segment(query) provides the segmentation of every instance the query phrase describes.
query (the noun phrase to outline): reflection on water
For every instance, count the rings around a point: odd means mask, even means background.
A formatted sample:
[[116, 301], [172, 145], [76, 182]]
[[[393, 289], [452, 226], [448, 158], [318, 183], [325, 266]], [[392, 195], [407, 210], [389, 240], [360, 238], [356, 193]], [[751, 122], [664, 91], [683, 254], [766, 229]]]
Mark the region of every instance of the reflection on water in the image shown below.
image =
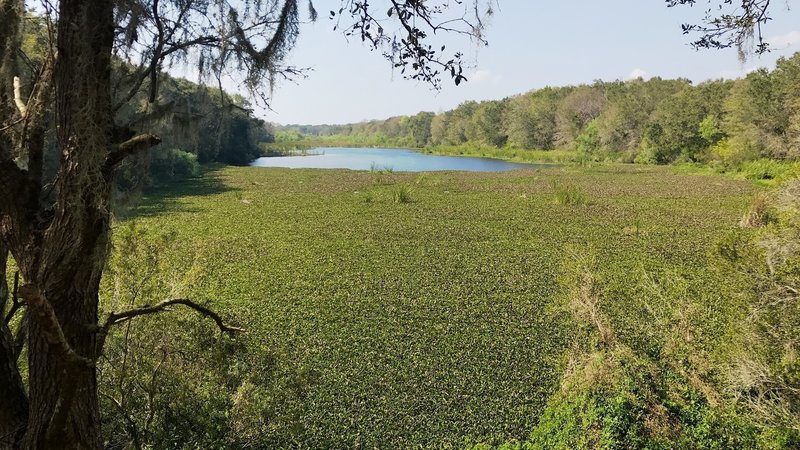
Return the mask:
[[547, 165], [542, 165], [515, 163], [494, 159], [470, 157], [443, 156], [424, 154], [409, 150], [374, 148], [326, 148], [309, 150], [306, 156], [293, 156], [265, 157], [257, 159], [251, 165], [257, 167], [312, 168], [366, 170], [387, 170], [413, 172], [449, 170], [460, 171], [474, 171], [493, 172], [527, 168], [548, 167]]

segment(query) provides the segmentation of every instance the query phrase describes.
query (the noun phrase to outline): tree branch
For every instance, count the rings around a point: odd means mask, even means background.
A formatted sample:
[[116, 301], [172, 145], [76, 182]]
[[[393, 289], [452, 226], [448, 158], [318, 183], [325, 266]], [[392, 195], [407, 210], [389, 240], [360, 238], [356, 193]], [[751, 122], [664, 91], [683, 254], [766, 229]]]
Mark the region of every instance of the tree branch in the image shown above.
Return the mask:
[[13, 76], [13, 81], [14, 101], [19, 112], [22, 117], [25, 117], [27, 114], [27, 108], [26, 104], [22, 99], [21, 85], [21, 81], [19, 77]]
[[106, 337], [112, 326], [122, 323], [140, 316], [148, 315], [166, 311], [173, 305], [181, 305], [186, 306], [213, 320], [221, 331], [227, 333], [242, 333], [247, 331], [241, 328], [226, 325], [223, 319], [217, 313], [206, 307], [187, 299], [169, 299], [152, 306], [147, 305], [142, 307], [119, 313], [110, 313], [105, 322], [98, 330], [97, 352], [98, 356], [102, 351]]
[[89, 368], [94, 367], [94, 360], [78, 355], [71, 347], [67, 341], [57, 317], [51, 305], [44, 297], [37, 287], [29, 284], [19, 288], [19, 293], [22, 298], [26, 300], [28, 310], [33, 319], [37, 321], [42, 328], [42, 332], [47, 342], [61, 353], [61, 356], [70, 367], [82, 367]]
[[14, 316], [19, 309], [23, 305], [19, 301], [18, 293], [19, 285], [19, 272], [17, 271], [14, 276], [14, 283], [11, 300], [12, 300], [11, 308], [5, 318], [5, 324], [9, 325]]
[[16, 163], [11, 160], [0, 160], [0, 217], [7, 215], [10, 217], [14, 227], [19, 232], [24, 224], [25, 216], [27, 212], [27, 206], [24, 202], [25, 197], [23, 197], [29, 185], [29, 181], [26, 172], [19, 168]]
[[28, 320], [29, 315], [27, 311], [23, 314], [19, 326], [16, 331], [14, 338], [13, 345], [13, 355], [15, 363], [18, 362], [24, 348], [26, 339], [27, 338]]
[[161, 143], [161, 138], [157, 136], [149, 134], [143, 134], [134, 137], [118, 145], [116, 149], [107, 156], [105, 164], [105, 169], [109, 171], [113, 170], [119, 164], [128, 156], [137, 153], [145, 151]]
[[54, 70], [57, 57], [56, 53], [50, 53], [47, 58], [37, 76], [30, 96], [25, 107], [26, 111], [24, 124], [22, 145], [28, 157], [28, 168], [31, 185], [31, 195], [30, 200], [32, 205], [38, 205], [42, 181], [46, 109], [48, 105], [48, 98], [51, 94], [54, 77]]
[[157, 313], [167, 310], [169, 306], [176, 305], [184, 305], [194, 310], [207, 317], [213, 319], [222, 332], [233, 333], [246, 332], [241, 328], [226, 325], [223, 320], [218, 314], [206, 307], [187, 299], [170, 299], [152, 306], [146, 306], [119, 313], [111, 313], [102, 328], [108, 330], [111, 326], [121, 323], [139, 316]]

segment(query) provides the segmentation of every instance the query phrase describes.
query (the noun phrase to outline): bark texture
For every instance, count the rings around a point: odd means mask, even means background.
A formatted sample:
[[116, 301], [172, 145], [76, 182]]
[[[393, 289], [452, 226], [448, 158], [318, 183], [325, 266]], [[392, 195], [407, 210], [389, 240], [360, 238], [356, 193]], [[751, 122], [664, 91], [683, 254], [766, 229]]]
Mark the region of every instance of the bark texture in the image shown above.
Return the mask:
[[[19, 292], [27, 307], [28, 389], [25, 393], [17, 366], [12, 331], [4, 322], [0, 331], [0, 447], [35, 449], [46, 448], [74, 449], [102, 448], [95, 369], [91, 361], [95, 358], [99, 284], [108, 249], [110, 214], [111, 165], [106, 161], [112, 152], [112, 119], [110, 85], [111, 52], [113, 41], [113, 9], [109, 0], [66, 0], [60, 1], [56, 51], [45, 64], [26, 96], [13, 91], [16, 68], [14, 50], [18, 45], [22, 2], [11, 0], [0, 0], [0, 130], [0, 196], [0, 266], [5, 276], [7, 254], [12, 253], [25, 285]], [[52, 193], [42, 189], [42, 168], [44, 108], [53, 109], [61, 159], [56, 183]], [[20, 167], [13, 159], [25, 156], [28, 164]], [[28, 99], [24, 108], [18, 107], [19, 98]], [[4, 282], [0, 294], [8, 292]]]

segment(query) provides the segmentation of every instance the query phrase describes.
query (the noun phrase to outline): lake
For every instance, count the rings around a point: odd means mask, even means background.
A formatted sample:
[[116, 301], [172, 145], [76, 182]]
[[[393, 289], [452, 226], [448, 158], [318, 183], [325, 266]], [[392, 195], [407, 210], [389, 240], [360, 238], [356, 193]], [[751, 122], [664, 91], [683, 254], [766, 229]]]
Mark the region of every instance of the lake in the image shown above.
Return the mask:
[[518, 169], [548, 167], [544, 165], [517, 163], [488, 158], [431, 155], [404, 149], [366, 148], [316, 148], [308, 151], [307, 155], [270, 157], [259, 158], [250, 165], [257, 167], [310, 168], [337, 169], [368, 170], [381, 170], [388, 169], [393, 171], [414, 172], [451, 170], [456, 171], [498, 172]]

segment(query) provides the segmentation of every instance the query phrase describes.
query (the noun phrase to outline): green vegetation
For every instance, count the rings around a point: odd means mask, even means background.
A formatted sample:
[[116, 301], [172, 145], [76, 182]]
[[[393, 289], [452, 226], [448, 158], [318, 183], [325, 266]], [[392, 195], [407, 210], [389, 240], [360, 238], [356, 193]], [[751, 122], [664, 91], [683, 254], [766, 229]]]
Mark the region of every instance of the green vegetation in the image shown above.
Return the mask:
[[236, 165], [246, 165], [267, 152], [264, 146], [273, 141], [272, 126], [254, 117], [247, 101], [239, 95], [217, 92], [213, 89], [186, 80], [163, 75], [156, 106], [147, 104], [144, 92], [121, 112], [126, 132], [133, 134], [146, 131], [158, 134], [162, 141], [160, 145], [147, 154], [128, 160], [119, 170], [116, 177], [116, 187], [123, 193], [196, 175], [199, 171], [199, 164], [222, 163]]
[[720, 172], [740, 173], [752, 180], [771, 180], [798, 172], [794, 162], [799, 154], [800, 116], [797, 111], [800, 93], [800, 53], [790, 58], [780, 58], [774, 71], [758, 70], [739, 80], [713, 80], [694, 85], [687, 79], [667, 80], [659, 79], [605, 82], [599, 81], [591, 85], [548, 87], [497, 101], [465, 102], [453, 110], [437, 114], [428, 112], [355, 124], [309, 126], [291, 125], [278, 128], [287, 141], [276, 146], [378, 146], [421, 148], [434, 153], [493, 157], [526, 162], [635, 162], [645, 164], [691, 163], [711, 167]]
[[551, 183], [551, 188], [554, 193], [554, 203], [562, 205], [585, 205], [588, 201], [588, 197], [582, 188], [575, 186], [567, 186], [563, 188], [554, 180]]
[[[101, 391], [118, 400], [122, 391], [139, 400], [122, 410], [109, 405], [105, 430], [112, 442], [128, 442], [133, 422], [148, 445], [178, 447], [421, 447], [506, 445], [536, 448], [792, 448], [798, 438], [782, 420], [767, 421], [738, 407], [722, 370], [741, 352], [739, 335], [752, 304], [741, 292], [754, 292], [752, 278], [726, 261], [757, 263], [760, 228], [739, 229], [735, 226], [749, 208], [755, 190], [750, 183], [716, 176], [684, 175], [659, 166], [605, 166], [488, 173], [383, 174], [381, 181], [369, 172], [210, 167], [202, 176], [147, 196], [116, 235], [112, 273], [104, 279], [103, 302], [107, 310], [120, 302], [143, 304], [161, 300], [165, 292], [211, 305], [249, 331], [234, 338], [216, 336], [213, 325], [197, 320], [194, 312], [176, 311], [162, 317], [137, 319], [110, 337], [109, 367], [102, 371]], [[123, 355], [142, 369], [139, 375], [117, 374]], [[555, 189], [562, 186], [582, 200], [554, 203]], [[768, 363], [795, 374], [785, 356], [774, 353]], [[128, 331], [141, 343], [121, 353]]]

